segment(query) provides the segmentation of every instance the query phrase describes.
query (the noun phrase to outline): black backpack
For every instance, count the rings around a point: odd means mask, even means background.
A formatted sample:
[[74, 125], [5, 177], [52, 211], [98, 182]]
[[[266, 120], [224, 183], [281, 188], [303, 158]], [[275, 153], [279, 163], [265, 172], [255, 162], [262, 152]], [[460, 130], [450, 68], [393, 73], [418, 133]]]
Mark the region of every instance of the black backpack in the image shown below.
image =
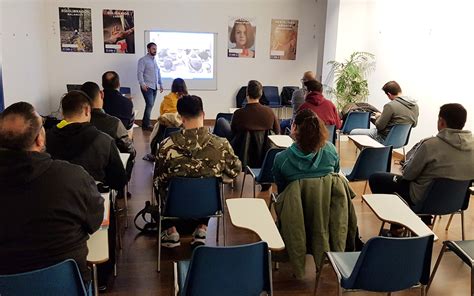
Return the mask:
[[[159, 209], [158, 205], [151, 205], [150, 201], [146, 201], [145, 203], [145, 207], [137, 213], [134, 219], [134, 223], [136, 228], [140, 231], [144, 233], [150, 233], [155, 232], [158, 230], [158, 226], [157, 222], [160, 218], [159, 213]], [[144, 226], [142, 227], [137, 224], [137, 219], [141, 216], [144, 223]], [[151, 217], [147, 218], [147, 214]]]
[[292, 102], [291, 101], [293, 92], [298, 89], [298, 87], [292, 86], [284, 86], [282, 89], [280, 96], [281, 98], [281, 104], [284, 106], [291, 106], [292, 104]]

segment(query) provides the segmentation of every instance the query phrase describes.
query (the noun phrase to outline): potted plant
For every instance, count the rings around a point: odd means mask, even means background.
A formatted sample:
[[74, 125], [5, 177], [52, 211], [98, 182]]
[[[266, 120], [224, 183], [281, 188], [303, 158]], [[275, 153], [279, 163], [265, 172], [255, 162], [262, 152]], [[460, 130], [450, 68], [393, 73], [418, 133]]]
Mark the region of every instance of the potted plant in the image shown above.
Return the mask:
[[366, 52], [353, 52], [348, 59], [343, 62], [331, 61], [327, 63], [332, 67], [328, 77], [334, 76], [334, 87], [326, 87], [326, 91], [329, 97], [335, 97], [337, 108], [341, 110], [350, 103], [364, 102], [367, 100], [369, 93], [367, 78], [368, 74], [372, 72], [375, 68], [375, 57], [373, 54]]

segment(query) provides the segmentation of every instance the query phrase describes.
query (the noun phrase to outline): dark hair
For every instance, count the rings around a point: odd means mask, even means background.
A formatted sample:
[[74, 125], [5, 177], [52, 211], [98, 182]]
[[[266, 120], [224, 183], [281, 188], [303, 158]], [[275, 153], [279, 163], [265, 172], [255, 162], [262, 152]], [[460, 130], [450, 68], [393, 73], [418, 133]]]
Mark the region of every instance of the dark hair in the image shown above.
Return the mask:
[[439, 116], [445, 120], [448, 128], [457, 129], [462, 130], [465, 124], [467, 117], [467, 112], [465, 108], [461, 104], [455, 103], [449, 103], [451, 104], [446, 104], [440, 107]]
[[100, 91], [100, 87], [94, 82], [88, 81], [89, 82], [85, 82], [81, 87], [80, 90], [87, 94], [91, 101], [91, 102], [99, 95]]
[[310, 92], [314, 91], [319, 92], [321, 93], [323, 89], [322, 86], [322, 85], [319, 81], [315, 80], [307, 80], [309, 81], [305, 81], [304, 84], [308, 91]]
[[327, 129], [324, 124], [312, 110], [308, 109], [305, 109], [298, 112], [295, 117], [294, 123], [296, 126], [296, 142], [301, 150], [306, 154], [315, 152], [324, 146], [326, 141], [328, 138], [328, 133]]
[[390, 81], [386, 83], [385, 83], [382, 89], [386, 94], [396, 95], [402, 92], [400, 85], [395, 81]]
[[64, 116], [78, 115], [82, 113], [83, 108], [86, 106], [91, 106], [90, 98], [85, 92], [78, 90], [74, 90], [69, 92], [63, 97], [61, 101], [61, 105], [62, 111]]
[[232, 30], [230, 34], [230, 42], [235, 43], [236, 43], [235, 35], [237, 28], [238, 25], [244, 25], [246, 30], [245, 32], [247, 40], [245, 45], [247, 49], [252, 47], [254, 44], [255, 38], [255, 34], [252, 26], [250, 22], [246, 20], [242, 19], [237, 19], [234, 23]]
[[189, 94], [188, 93], [187, 87], [185, 81], [181, 78], [177, 78], [173, 80], [171, 88], [171, 92], [178, 93], [185, 95]]
[[[33, 106], [26, 102], [18, 102], [11, 105], [0, 114], [0, 147], [13, 150], [22, 151], [28, 150], [34, 142], [42, 127], [42, 123], [38, 120], [38, 116]], [[12, 126], [11, 123], [7, 125], [5, 124], [7, 121], [17, 119], [19, 116], [23, 121], [22, 126], [17, 126], [19, 125]]]
[[147, 45], [147, 49], [149, 49], [153, 46], [156, 46], [156, 43], [152, 42], [149, 42]]
[[263, 88], [261, 83], [259, 81], [255, 80], [251, 80], [248, 82], [247, 89], [247, 94], [250, 98], [254, 99], [258, 99], [261, 97], [262, 97], [263, 92]]
[[106, 71], [102, 76], [102, 87], [105, 89], [116, 89], [120, 87], [120, 79], [118, 73], [117, 73], [114, 71]]
[[185, 95], [178, 100], [177, 105], [177, 110], [180, 116], [187, 118], [195, 118], [199, 116], [203, 111], [203, 105], [202, 100], [199, 96], [191, 95]]

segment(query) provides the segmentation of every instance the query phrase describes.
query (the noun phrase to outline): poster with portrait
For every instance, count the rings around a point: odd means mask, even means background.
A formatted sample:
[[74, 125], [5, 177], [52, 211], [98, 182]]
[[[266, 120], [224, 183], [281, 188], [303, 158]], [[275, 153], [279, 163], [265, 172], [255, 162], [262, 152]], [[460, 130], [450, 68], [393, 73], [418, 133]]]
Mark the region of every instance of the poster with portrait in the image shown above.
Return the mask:
[[135, 53], [134, 19], [134, 10], [121, 10], [103, 9], [103, 25], [104, 47], [104, 53]]
[[289, 60], [295, 60], [296, 58], [297, 41], [298, 29], [298, 20], [272, 19], [271, 27], [270, 48], [270, 59]]
[[91, 10], [90, 8], [81, 8], [59, 7], [60, 41], [61, 51], [66, 52], [93, 52], [92, 41], [92, 33]]
[[228, 57], [245, 58], [255, 58], [255, 47], [256, 27], [254, 18], [232, 17], [229, 18], [228, 29], [229, 36], [228, 41]]

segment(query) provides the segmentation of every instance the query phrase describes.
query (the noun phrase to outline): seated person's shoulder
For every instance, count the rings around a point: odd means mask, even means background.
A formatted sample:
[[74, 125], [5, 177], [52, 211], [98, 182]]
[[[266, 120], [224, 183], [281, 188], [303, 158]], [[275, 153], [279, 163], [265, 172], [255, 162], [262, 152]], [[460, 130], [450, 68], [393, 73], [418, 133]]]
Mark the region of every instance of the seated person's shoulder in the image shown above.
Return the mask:
[[58, 176], [58, 179], [54, 180], [58, 183], [55, 184], [62, 184], [64, 180], [76, 180], [79, 178], [87, 179], [92, 178], [83, 167], [79, 165], [73, 164], [67, 161], [57, 159], [53, 159], [49, 168], [50, 173], [52, 173]]
[[219, 149], [223, 147], [230, 147], [230, 144], [226, 138], [219, 137], [213, 134], [210, 134], [210, 144], [214, 147]]

